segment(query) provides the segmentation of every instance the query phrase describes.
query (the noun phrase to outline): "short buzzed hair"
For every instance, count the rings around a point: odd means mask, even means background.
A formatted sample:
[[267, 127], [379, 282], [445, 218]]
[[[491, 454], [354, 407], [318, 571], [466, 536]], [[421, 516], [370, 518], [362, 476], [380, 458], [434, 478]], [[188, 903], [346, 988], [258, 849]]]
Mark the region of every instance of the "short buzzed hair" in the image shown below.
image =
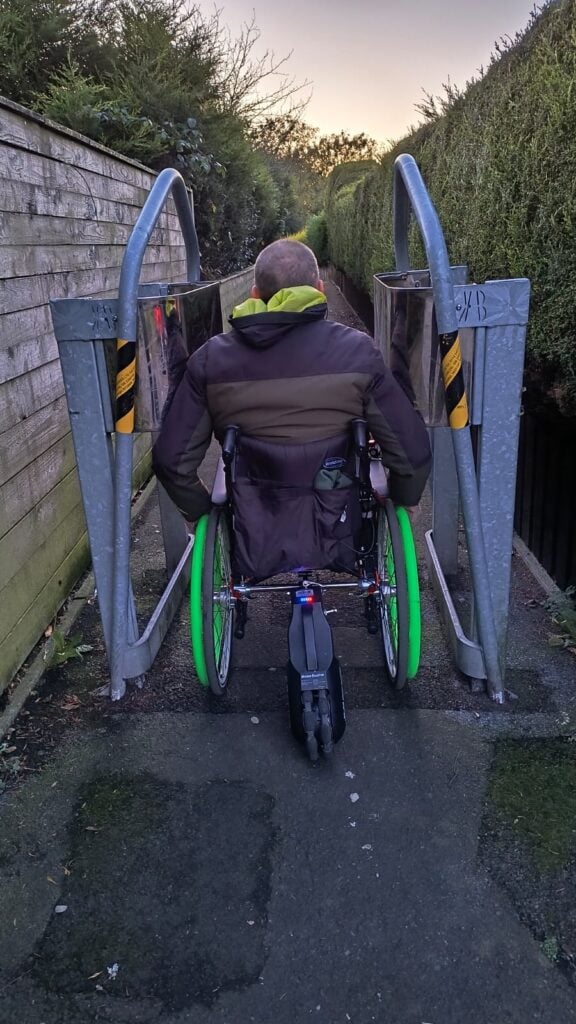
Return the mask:
[[264, 302], [268, 302], [271, 297], [283, 288], [306, 285], [316, 287], [320, 275], [316, 258], [311, 249], [302, 243], [287, 239], [282, 239], [272, 243], [262, 250], [255, 263], [255, 286]]

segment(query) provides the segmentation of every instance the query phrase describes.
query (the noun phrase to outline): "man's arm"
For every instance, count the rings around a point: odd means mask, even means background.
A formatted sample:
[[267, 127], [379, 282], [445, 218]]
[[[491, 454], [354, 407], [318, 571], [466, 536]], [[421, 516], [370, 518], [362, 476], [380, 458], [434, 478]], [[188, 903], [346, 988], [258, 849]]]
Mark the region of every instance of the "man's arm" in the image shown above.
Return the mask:
[[203, 345], [188, 361], [184, 375], [175, 393], [153, 449], [153, 468], [158, 478], [178, 508], [189, 522], [194, 522], [210, 509], [210, 495], [198, 477], [198, 469], [209, 446], [212, 434], [212, 423], [206, 401], [205, 371], [204, 366], [205, 354]]
[[413, 506], [418, 504], [430, 471], [431, 455], [427, 430], [420, 415], [384, 363], [381, 354], [374, 349], [373, 358], [373, 375], [371, 384], [365, 397], [368, 427], [381, 450], [383, 462], [389, 470], [390, 497], [398, 504]]

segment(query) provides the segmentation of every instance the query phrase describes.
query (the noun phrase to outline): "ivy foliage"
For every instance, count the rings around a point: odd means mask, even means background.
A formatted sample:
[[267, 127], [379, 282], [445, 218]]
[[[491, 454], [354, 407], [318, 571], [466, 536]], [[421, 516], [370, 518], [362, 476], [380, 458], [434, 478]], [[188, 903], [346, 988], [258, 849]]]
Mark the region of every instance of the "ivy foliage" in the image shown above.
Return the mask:
[[[402, 152], [415, 157], [441, 220], [452, 263], [468, 263], [471, 279], [528, 277], [532, 284], [531, 319], [528, 332], [529, 369], [564, 413], [576, 414], [576, 346], [573, 341], [576, 312], [576, 100], [576, 0], [554, 0], [532, 16], [526, 30], [512, 40], [498, 44], [487, 71], [460, 92], [449, 87], [439, 102], [427, 97], [420, 109], [425, 122], [389, 150], [375, 168], [352, 164], [334, 171], [329, 182], [326, 205], [330, 258], [362, 288], [371, 292], [373, 274], [393, 268], [392, 217], [393, 160]], [[421, 242], [414, 232], [411, 242], [413, 266], [426, 266]]]

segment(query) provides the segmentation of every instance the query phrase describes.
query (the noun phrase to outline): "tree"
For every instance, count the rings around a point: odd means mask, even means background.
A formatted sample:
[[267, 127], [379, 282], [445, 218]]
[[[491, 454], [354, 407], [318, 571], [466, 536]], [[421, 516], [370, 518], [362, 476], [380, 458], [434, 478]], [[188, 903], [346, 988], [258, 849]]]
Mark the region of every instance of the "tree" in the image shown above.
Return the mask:
[[305, 154], [313, 145], [318, 133], [318, 129], [310, 126], [302, 120], [300, 116], [294, 113], [285, 113], [266, 117], [265, 119], [256, 123], [251, 130], [250, 135], [255, 145], [277, 159], [286, 160], [299, 160], [305, 163]]
[[253, 18], [233, 40], [217, 13], [206, 19], [195, 4], [178, 0], [2, 0], [0, 11], [0, 51], [5, 59], [0, 71], [0, 90], [63, 124], [159, 170], [168, 165], [177, 167], [194, 190], [197, 222], [205, 268], [220, 274], [239, 269], [254, 258], [262, 244], [285, 232], [297, 230], [322, 204], [323, 183], [307, 157], [318, 147], [318, 132], [300, 119], [307, 83], [298, 86], [285, 70], [289, 56], [278, 58], [269, 50], [259, 59], [253, 52], [260, 35]]
[[345, 163], [379, 158], [380, 146], [376, 141], [363, 133], [351, 135], [343, 131], [337, 134], [320, 135], [319, 130], [305, 123], [299, 115], [289, 113], [271, 116], [256, 124], [251, 131], [251, 137], [257, 146], [278, 159], [298, 162], [315, 174], [323, 178], [328, 176], [335, 166]]
[[281, 168], [290, 186], [290, 192], [296, 199], [290, 230], [297, 230], [322, 208], [324, 202], [326, 179], [335, 166], [353, 161], [375, 158], [379, 152], [378, 143], [364, 134], [352, 136], [344, 132], [331, 135], [320, 135], [318, 129], [306, 124], [298, 114], [285, 113], [268, 117], [254, 126], [251, 131], [251, 137], [255, 145], [272, 158], [272, 167]]
[[127, 108], [160, 122], [167, 120], [185, 122], [191, 116], [197, 117], [218, 97], [216, 80], [223, 57], [216, 49], [213, 29], [210, 22], [203, 22], [196, 7], [183, 11], [179, 0], [121, 0], [116, 5], [116, 17], [107, 37], [114, 54], [112, 79], [116, 96]]
[[376, 160], [380, 154], [380, 146], [376, 141], [363, 133], [351, 135], [343, 131], [337, 134], [322, 135], [306, 150], [305, 161], [308, 167], [323, 178], [327, 177], [336, 166], [345, 163], [367, 160]]
[[221, 107], [242, 118], [250, 127], [271, 116], [271, 112], [288, 108], [286, 116], [299, 116], [309, 101], [311, 83], [307, 80], [299, 84], [285, 69], [292, 55], [292, 51], [279, 59], [272, 50], [267, 49], [261, 57], [255, 57], [254, 49], [261, 36], [253, 14], [251, 20], [243, 25], [240, 35], [233, 40], [228, 29], [220, 24], [220, 12], [216, 11], [211, 22], [213, 37], [222, 56], [222, 60], [217, 78], [218, 96]]
[[3, 0], [0, 10], [0, 93], [18, 102], [30, 105], [35, 94], [45, 87], [53, 73], [64, 67], [71, 54], [82, 70], [92, 72], [102, 50], [98, 34], [99, 21], [105, 22], [110, 0], [97, 0], [89, 4], [81, 0]]

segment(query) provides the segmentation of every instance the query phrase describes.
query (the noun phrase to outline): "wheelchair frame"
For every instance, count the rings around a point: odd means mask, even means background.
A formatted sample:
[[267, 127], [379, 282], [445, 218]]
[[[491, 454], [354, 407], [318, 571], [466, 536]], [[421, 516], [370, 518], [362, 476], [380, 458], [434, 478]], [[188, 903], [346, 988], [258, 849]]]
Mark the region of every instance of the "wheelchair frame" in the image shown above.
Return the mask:
[[[288, 678], [291, 728], [295, 736], [305, 743], [310, 760], [317, 760], [320, 749], [328, 756], [345, 730], [344, 703], [340, 667], [333, 649], [332, 632], [323, 607], [323, 591], [342, 589], [353, 590], [365, 600], [365, 613], [369, 633], [382, 632], [387, 679], [398, 690], [417, 672], [420, 640], [419, 596], [415, 554], [408, 514], [384, 496], [377, 472], [382, 469], [377, 447], [368, 438], [366, 420], [352, 420], [355, 468], [362, 523], [361, 542], [357, 551], [358, 576], [353, 580], [323, 583], [309, 576], [321, 570], [300, 571], [297, 582], [286, 584], [251, 583], [232, 580], [230, 557], [232, 533], [232, 489], [235, 478], [235, 456], [239, 430], [234, 426], [227, 427], [222, 445], [222, 458], [213, 491], [213, 509], [197, 526], [192, 558], [191, 591], [191, 633], [193, 656], [199, 681], [218, 695], [224, 694], [229, 678], [233, 636], [240, 640], [244, 636], [249, 599], [263, 593], [282, 591], [292, 596], [292, 614], [288, 634], [289, 657]], [[406, 553], [411, 566], [407, 575]]]

